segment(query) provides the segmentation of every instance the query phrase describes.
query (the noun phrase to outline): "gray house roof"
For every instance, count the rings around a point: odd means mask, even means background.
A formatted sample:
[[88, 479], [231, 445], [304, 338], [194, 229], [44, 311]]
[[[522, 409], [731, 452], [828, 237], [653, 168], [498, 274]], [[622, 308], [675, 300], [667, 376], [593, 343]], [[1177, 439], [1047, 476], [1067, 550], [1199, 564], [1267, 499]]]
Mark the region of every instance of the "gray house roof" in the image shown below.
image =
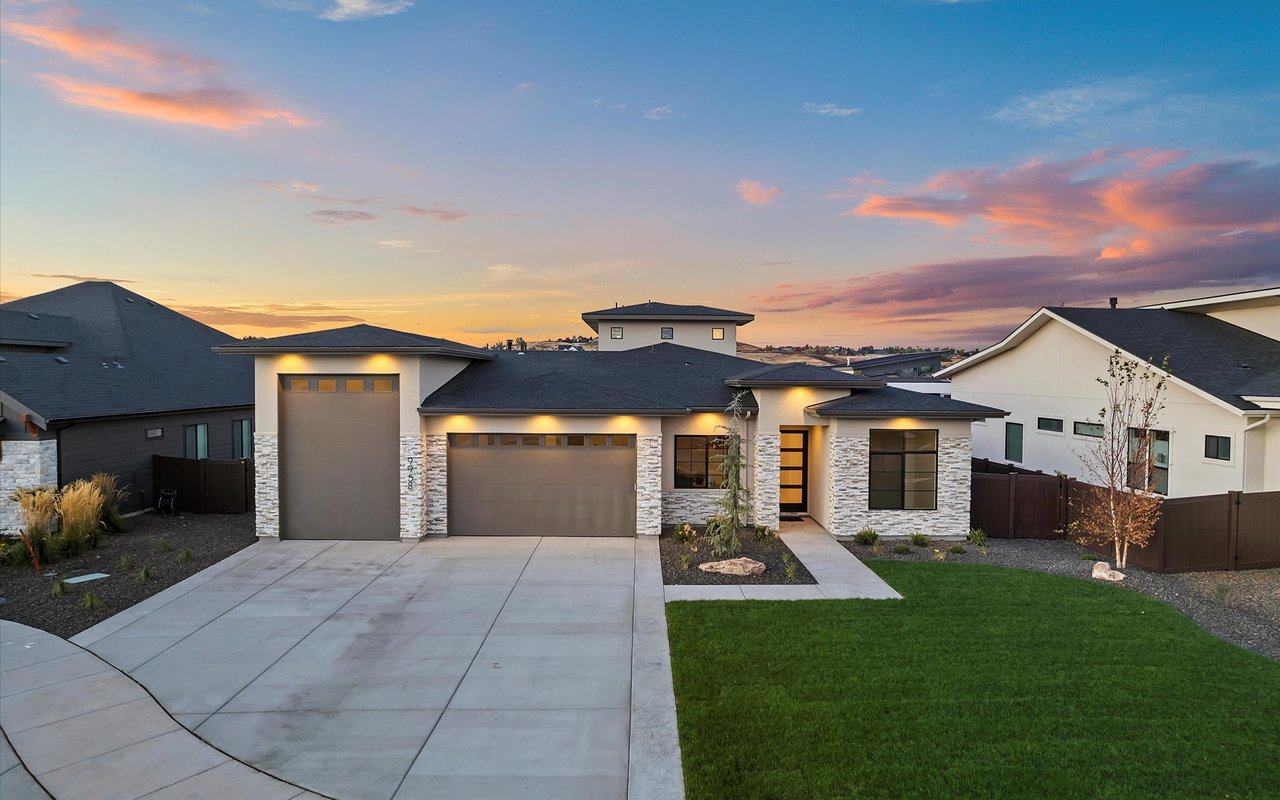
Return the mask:
[[[110, 282], [86, 282], [0, 305], [0, 353], [0, 390], [38, 418], [38, 423], [79, 419], [177, 411], [187, 409], [250, 406], [254, 403], [253, 368], [250, 360], [218, 357], [210, 348], [235, 341], [229, 336]], [[35, 342], [68, 342], [51, 348]]]
[[978, 419], [1007, 416], [1009, 412], [990, 407], [899, 388], [885, 386], [880, 388], [856, 390], [849, 396], [810, 406], [806, 410], [815, 416], [829, 418], [883, 418], [889, 416], [908, 416], [920, 418], [953, 419]]
[[629, 319], [650, 320], [721, 321], [744, 325], [754, 320], [754, 315], [748, 313], [716, 308], [703, 305], [683, 305], [649, 301], [645, 303], [603, 309], [582, 313], [581, 318], [596, 331], [601, 320], [624, 320]]
[[1165, 309], [1049, 308], [1048, 312], [1084, 329], [1123, 350], [1158, 366], [1168, 357], [1169, 372], [1174, 376], [1239, 409], [1250, 410], [1261, 408], [1255, 403], [1245, 400], [1243, 396], [1280, 396], [1280, 341], [1259, 334], [1203, 314]]
[[727, 382], [732, 386], [751, 387], [786, 386], [814, 386], [830, 388], [848, 388], [884, 386], [884, 380], [880, 378], [868, 378], [844, 373], [813, 365], [798, 363], [789, 363], [760, 367], [728, 378]]
[[[422, 402], [421, 412], [425, 414], [473, 413], [526, 413], [681, 414], [693, 410], [724, 410], [736, 393], [726, 382], [726, 378], [756, 364], [748, 360], [668, 343], [618, 352], [498, 351], [493, 361], [473, 363]], [[749, 391], [744, 398], [747, 408], [756, 408]]]
[[357, 353], [380, 352], [411, 354], [436, 354], [487, 360], [494, 356], [490, 351], [445, 339], [363, 324], [347, 327], [261, 339], [238, 341], [218, 347], [218, 353]]

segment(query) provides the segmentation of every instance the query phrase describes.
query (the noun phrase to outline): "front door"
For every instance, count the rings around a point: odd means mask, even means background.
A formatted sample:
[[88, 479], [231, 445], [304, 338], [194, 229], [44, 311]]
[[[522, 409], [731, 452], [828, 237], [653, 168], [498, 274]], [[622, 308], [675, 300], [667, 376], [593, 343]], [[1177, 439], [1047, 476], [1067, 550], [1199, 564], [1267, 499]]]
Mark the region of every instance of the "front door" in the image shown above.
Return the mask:
[[808, 431], [781, 431], [780, 456], [780, 510], [784, 512], [807, 512], [807, 491]]

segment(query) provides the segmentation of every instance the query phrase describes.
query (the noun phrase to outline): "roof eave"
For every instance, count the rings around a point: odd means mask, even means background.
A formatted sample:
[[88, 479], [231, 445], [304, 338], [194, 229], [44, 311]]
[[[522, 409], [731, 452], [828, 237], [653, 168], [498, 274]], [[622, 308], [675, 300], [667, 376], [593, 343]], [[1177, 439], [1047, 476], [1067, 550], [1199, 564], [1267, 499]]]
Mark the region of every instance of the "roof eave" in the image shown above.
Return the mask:
[[454, 407], [419, 407], [418, 412], [421, 416], [523, 416], [534, 415], [559, 416], [649, 416], [655, 417], [688, 415], [691, 409], [685, 408], [655, 409], [566, 409], [544, 408], [476, 408]]
[[0, 391], [0, 400], [3, 400], [4, 404], [11, 407], [21, 415], [25, 415], [29, 417], [31, 421], [43, 430], [49, 430], [50, 420], [39, 414], [30, 408], [7, 392]]
[[799, 387], [841, 389], [872, 388], [881, 388], [885, 386], [885, 381], [879, 380], [847, 381], [812, 381], [780, 380], [772, 381], [765, 379], [726, 379], [725, 385], [736, 388], [776, 388]]
[[735, 315], [655, 314], [626, 313], [624, 314], [586, 314], [580, 315], [583, 321], [596, 330], [599, 323], [607, 320], [614, 321], [666, 321], [691, 322], [695, 321], [710, 322], [734, 322], [738, 327], [754, 321], [754, 315], [747, 314]]
[[9, 337], [1, 337], [0, 344], [15, 347], [32, 347], [60, 349], [69, 346], [72, 342], [57, 340], [46, 340], [24, 339]]
[[477, 360], [492, 360], [494, 355], [481, 351], [460, 350], [455, 348], [424, 346], [397, 347], [306, 347], [220, 345], [212, 348], [215, 353], [224, 354], [273, 355], [287, 354], [336, 355], [394, 354], [399, 355], [439, 355]]
[[976, 420], [1009, 416], [1010, 412], [993, 409], [987, 412], [930, 411], [890, 410], [868, 411], [832, 411], [810, 406], [805, 409], [806, 413], [820, 418], [847, 419], [878, 419], [896, 417], [931, 419]]

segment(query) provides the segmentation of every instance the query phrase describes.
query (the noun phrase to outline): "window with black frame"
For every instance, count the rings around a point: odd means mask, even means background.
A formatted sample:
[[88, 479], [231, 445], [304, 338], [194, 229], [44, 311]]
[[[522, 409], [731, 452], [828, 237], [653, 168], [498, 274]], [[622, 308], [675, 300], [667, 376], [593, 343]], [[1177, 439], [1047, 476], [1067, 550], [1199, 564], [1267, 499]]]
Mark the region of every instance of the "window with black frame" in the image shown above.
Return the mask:
[[933, 510], [937, 508], [937, 464], [938, 432], [934, 430], [871, 430], [870, 436], [869, 508], [873, 510]]
[[675, 437], [675, 463], [674, 484], [675, 488], [720, 488], [724, 481], [723, 465], [724, 447], [718, 436], [678, 435]]

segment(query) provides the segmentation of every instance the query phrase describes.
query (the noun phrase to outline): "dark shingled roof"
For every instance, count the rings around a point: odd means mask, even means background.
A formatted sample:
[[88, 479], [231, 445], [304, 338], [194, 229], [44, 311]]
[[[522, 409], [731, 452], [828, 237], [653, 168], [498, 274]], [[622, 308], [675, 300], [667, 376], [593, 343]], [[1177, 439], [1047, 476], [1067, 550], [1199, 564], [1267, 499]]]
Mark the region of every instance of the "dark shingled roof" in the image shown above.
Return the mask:
[[[721, 410], [729, 404], [736, 392], [724, 380], [758, 362], [668, 343], [619, 352], [499, 351], [491, 362], [475, 362], [422, 402], [422, 413], [435, 414], [476, 412], [683, 413], [687, 410]], [[747, 408], [756, 408], [749, 392], [744, 399]]]
[[580, 317], [596, 331], [601, 318], [622, 320], [627, 319], [653, 319], [727, 321], [740, 325], [746, 324], [754, 320], [754, 315], [748, 313], [711, 307], [703, 305], [685, 305], [656, 302], [643, 303], [584, 312]]
[[445, 339], [363, 324], [347, 327], [254, 340], [240, 341], [217, 348], [222, 353], [333, 352], [375, 352], [434, 353], [480, 359], [493, 358], [490, 351]]
[[70, 344], [74, 329], [74, 320], [67, 316], [31, 313], [11, 310], [0, 305], [0, 345], [57, 348]]
[[1250, 410], [1261, 408], [1256, 404], [1242, 399], [1242, 395], [1261, 396], [1280, 396], [1280, 341], [1276, 340], [1203, 314], [1163, 309], [1049, 308], [1049, 312], [1082, 328], [1121, 349], [1158, 366], [1168, 356], [1168, 368], [1172, 375], [1239, 409]]
[[831, 370], [829, 368], [800, 363], [786, 363], [774, 365], [759, 366], [755, 369], [729, 378], [729, 384], [733, 386], [824, 386], [830, 388], [880, 386], [884, 385], [884, 380], [880, 378], [868, 378]]
[[[16, 335], [31, 336], [47, 320], [57, 332], [55, 339], [71, 341], [69, 345], [49, 352], [35, 352], [1, 344], [0, 390], [47, 421], [222, 407], [249, 406], [254, 403], [254, 375], [251, 360], [219, 357], [210, 348], [235, 341], [232, 337], [107, 281], [82, 283], [4, 304], [0, 324], [5, 326], [2, 338], [8, 340], [10, 321], [23, 317], [32, 325], [21, 323]], [[27, 313], [36, 313], [42, 320], [31, 320]]]
[[873, 376], [891, 372], [888, 368], [900, 364], [925, 359], [941, 361], [949, 355], [949, 351], [917, 351], [857, 360], [852, 360], [847, 364], [836, 364], [831, 368], [840, 369], [855, 369], [866, 375]]
[[1006, 416], [1009, 412], [985, 406], [899, 388], [886, 386], [879, 388], [855, 390], [851, 395], [811, 406], [806, 410], [820, 417], [849, 418], [882, 418], [888, 416], [905, 416], [931, 418], [966, 419], [976, 419]]

